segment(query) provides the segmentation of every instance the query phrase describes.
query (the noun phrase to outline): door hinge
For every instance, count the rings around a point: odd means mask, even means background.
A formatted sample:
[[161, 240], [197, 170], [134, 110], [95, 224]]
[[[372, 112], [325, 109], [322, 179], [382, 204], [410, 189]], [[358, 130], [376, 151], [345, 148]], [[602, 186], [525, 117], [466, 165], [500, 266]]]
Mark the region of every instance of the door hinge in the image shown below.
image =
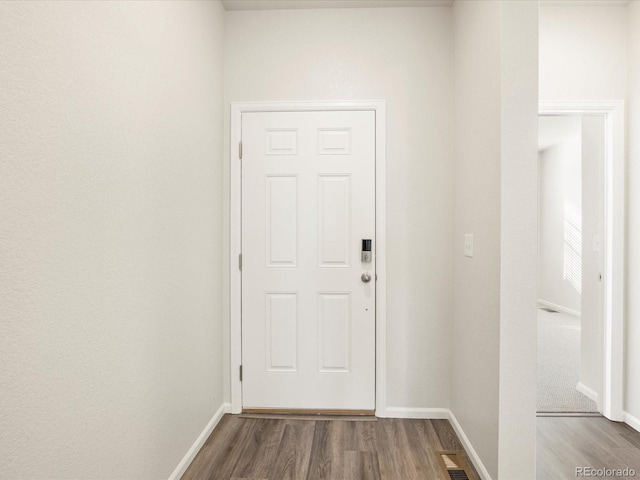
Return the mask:
[[243, 152], [242, 146], [242, 142], [239, 142], [239, 158], [242, 159], [242, 150]]
[[239, 270], [242, 270], [242, 254], [239, 254], [239, 260], [238, 258], [239, 264]]
[[243, 379], [243, 367], [241, 364], [239, 367], [239, 380], [242, 381]]

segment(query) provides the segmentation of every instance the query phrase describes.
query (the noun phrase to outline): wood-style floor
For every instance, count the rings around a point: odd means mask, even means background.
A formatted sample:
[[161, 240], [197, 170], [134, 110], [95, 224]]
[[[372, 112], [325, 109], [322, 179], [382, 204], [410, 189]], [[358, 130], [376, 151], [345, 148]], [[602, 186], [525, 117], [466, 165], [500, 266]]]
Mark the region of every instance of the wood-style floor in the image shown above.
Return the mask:
[[628, 479], [640, 477], [640, 434], [624, 423], [612, 422], [603, 417], [537, 417], [537, 480], [565, 480], [577, 478], [576, 467], [590, 467], [596, 469], [623, 469], [627, 467], [636, 471], [636, 477], [619, 476], [615, 477], [592, 476], [593, 479], [612, 478]]
[[[451, 480], [440, 466], [435, 451], [464, 450], [448, 420], [380, 419], [376, 421], [312, 420], [243, 418], [233, 415], [225, 415], [185, 473], [181, 480]], [[479, 480], [479, 476], [464, 453], [471, 480]]]

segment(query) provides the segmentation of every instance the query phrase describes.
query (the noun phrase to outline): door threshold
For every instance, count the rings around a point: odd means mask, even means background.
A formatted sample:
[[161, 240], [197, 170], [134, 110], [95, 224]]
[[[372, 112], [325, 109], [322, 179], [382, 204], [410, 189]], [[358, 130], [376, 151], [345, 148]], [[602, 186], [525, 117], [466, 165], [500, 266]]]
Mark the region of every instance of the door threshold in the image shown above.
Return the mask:
[[331, 420], [354, 421], [377, 421], [374, 410], [343, 410], [321, 409], [275, 409], [249, 408], [242, 411], [238, 418], [282, 419], [291, 420]]

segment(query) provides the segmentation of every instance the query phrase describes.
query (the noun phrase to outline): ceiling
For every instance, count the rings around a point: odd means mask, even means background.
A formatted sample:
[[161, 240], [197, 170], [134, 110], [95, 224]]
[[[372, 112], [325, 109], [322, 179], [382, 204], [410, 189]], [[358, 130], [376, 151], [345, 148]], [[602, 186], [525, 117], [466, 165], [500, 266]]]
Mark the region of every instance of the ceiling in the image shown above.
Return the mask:
[[226, 10], [263, 10], [286, 9], [307, 9], [330, 8], [365, 8], [388, 7], [417, 7], [440, 6], [449, 6], [453, 4], [453, 0], [222, 0], [222, 3]]
[[[226, 10], [260, 10], [338, 8], [371, 8], [394, 7], [437, 7], [453, 5], [454, 0], [220, 0]], [[561, 6], [570, 5], [574, 6], [617, 5], [626, 5], [631, 0], [540, 0], [542, 6]]]

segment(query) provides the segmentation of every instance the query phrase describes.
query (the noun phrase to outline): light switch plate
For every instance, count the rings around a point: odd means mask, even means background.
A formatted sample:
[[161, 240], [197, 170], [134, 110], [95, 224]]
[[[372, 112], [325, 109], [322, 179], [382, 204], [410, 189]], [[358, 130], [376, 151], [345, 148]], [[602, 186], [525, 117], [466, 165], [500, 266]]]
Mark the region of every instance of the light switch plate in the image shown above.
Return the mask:
[[464, 253], [466, 257], [473, 257], [473, 248], [474, 238], [473, 234], [465, 234], [464, 241]]

